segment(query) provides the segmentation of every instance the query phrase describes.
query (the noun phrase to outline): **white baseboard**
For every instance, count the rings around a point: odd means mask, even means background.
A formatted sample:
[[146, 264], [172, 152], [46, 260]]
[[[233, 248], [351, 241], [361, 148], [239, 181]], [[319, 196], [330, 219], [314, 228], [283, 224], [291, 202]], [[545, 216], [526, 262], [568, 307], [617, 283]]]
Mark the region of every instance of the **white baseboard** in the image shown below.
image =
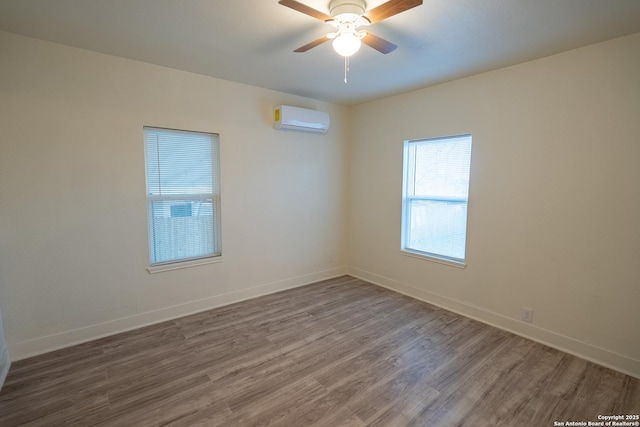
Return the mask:
[[0, 350], [0, 390], [1, 390], [8, 373], [11, 363], [8, 350], [6, 347]]
[[73, 330], [16, 343], [9, 345], [12, 360], [19, 360], [63, 348], [165, 321], [212, 309], [218, 307], [277, 292], [340, 276], [346, 274], [347, 267], [340, 267], [264, 284], [251, 288], [210, 297], [153, 311]]
[[371, 283], [434, 305], [459, 314], [537, 342], [637, 378], [640, 378], [640, 361], [584, 342], [552, 331], [519, 321], [491, 311], [455, 300], [401, 283], [389, 278], [355, 268], [348, 268], [348, 274]]

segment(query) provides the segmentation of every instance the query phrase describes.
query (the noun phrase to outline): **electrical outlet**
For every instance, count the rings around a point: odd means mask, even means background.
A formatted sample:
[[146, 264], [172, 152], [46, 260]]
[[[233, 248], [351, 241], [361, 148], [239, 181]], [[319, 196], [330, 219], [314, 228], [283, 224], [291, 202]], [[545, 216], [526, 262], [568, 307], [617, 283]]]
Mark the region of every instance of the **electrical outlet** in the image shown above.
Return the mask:
[[521, 320], [526, 321], [524, 322], [532, 323], [533, 321], [533, 309], [525, 307], [522, 308], [521, 316]]

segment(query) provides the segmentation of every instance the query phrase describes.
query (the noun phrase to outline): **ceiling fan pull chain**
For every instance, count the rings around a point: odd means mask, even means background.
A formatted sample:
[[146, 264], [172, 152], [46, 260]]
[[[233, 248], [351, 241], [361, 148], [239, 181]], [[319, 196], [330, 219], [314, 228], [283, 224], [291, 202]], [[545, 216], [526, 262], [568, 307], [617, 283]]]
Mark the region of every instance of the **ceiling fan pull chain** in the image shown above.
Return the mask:
[[349, 56], [344, 56], [345, 60], [344, 77], [344, 83], [347, 84], [347, 77], [349, 69]]

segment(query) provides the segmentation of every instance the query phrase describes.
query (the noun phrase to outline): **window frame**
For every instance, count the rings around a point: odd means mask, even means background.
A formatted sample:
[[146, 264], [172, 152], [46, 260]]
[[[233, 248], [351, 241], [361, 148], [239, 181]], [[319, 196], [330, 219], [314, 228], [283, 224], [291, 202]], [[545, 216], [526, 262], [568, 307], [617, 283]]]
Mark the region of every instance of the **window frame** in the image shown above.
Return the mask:
[[[401, 219], [401, 254], [412, 257], [439, 263], [460, 268], [465, 268], [467, 264], [468, 213], [471, 166], [471, 158], [469, 164], [467, 195], [466, 199], [458, 197], [426, 196], [414, 194], [416, 161], [415, 150], [420, 143], [424, 143], [454, 139], [468, 138], [472, 147], [472, 134], [458, 134], [452, 135], [408, 140], [404, 141], [403, 158], [402, 208]], [[429, 252], [409, 247], [412, 215], [412, 203], [417, 200], [431, 201], [443, 203], [466, 204], [467, 210], [465, 217], [465, 229], [464, 258], [457, 258], [441, 254]]]
[[[213, 132], [198, 131], [152, 126], [143, 126], [143, 136], [145, 159], [145, 180], [147, 215], [148, 249], [149, 265], [147, 269], [150, 273], [165, 271], [218, 262], [222, 261], [221, 212], [220, 167], [220, 135]], [[204, 135], [210, 138], [211, 148], [211, 161], [212, 193], [181, 193], [152, 195], [149, 191], [148, 161], [147, 154], [147, 131], [156, 132], [178, 133]], [[153, 204], [159, 202], [177, 202], [211, 200], [213, 221], [211, 241], [214, 252], [199, 256], [179, 258], [157, 262], [153, 261], [153, 253], [156, 246], [154, 239]]]

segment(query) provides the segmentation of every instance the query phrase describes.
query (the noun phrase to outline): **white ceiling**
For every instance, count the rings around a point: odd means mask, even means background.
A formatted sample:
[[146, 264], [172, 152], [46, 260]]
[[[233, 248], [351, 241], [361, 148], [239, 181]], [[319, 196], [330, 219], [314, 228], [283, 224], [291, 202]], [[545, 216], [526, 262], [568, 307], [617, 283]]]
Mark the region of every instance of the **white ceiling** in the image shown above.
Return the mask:
[[[278, 0], [0, 0], [0, 30], [197, 73], [346, 105], [350, 105], [542, 57], [640, 31], [640, 0], [424, 0], [424, 4], [371, 26], [367, 29], [399, 46], [394, 52], [384, 55], [366, 46], [352, 57], [348, 84], [343, 83], [344, 63], [328, 42], [303, 54], [292, 51], [332, 30], [329, 25], [278, 4]], [[299, 0], [308, 5], [328, 14], [328, 0]], [[368, 9], [385, 2], [381, 0], [368, 0]]]

